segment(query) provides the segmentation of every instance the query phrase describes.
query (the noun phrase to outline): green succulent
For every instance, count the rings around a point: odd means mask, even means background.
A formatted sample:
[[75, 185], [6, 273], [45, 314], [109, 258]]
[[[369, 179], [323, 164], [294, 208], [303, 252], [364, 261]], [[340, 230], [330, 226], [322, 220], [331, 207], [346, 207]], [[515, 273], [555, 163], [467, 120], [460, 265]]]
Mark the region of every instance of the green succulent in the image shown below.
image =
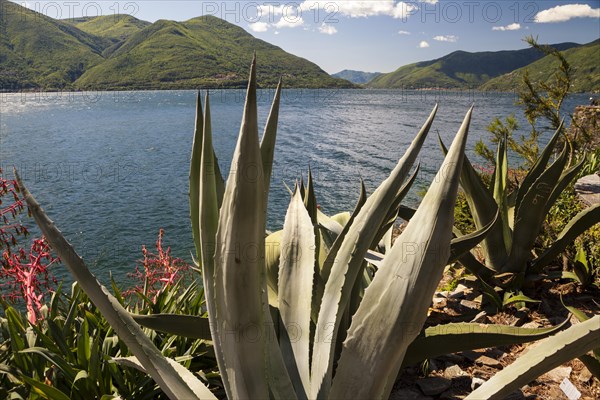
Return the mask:
[[[392, 245], [390, 229], [402, 209], [399, 204], [416, 176], [411, 170], [433, 122], [437, 105], [387, 179], [368, 197], [363, 186], [355, 211], [329, 217], [319, 211], [310, 171], [306, 186], [302, 182], [293, 189], [283, 229], [267, 237], [265, 224], [281, 89], [279, 85], [261, 142], [258, 134], [256, 64], [253, 60], [240, 132], [226, 184], [219, 170], [212, 143], [210, 100], [206, 97], [204, 114], [198, 101], [190, 174], [190, 210], [194, 240], [200, 265], [208, 316], [167, 314], [140, 316], [130, 313], [99, 283], [19, 179], [19, 184], [34, 218], [64, 263], [134, 357], [122, 357], [112, 360], [148, 373], [170, 399], [215, 399], [215, 395], [190, 370], [158, 349], [141, 326], [182, 336], [205, 338], [209, 331], [224, 388], [229, 399], [289, 399], [388, 398], [401, 365], [454, 351], [535, 340], [555, 332], [558, 328], [527, 330], [475, 324], [451, 324], [423, 329], [431, 299], [447, 264], [469, 252], [494, 226], [494, 220], [473, 233], [453, 239], [453, 216], [472, 110], [468, 111], [438, 173], [407, 227]], [[374, 251], [381, 242], [385, 255]]]

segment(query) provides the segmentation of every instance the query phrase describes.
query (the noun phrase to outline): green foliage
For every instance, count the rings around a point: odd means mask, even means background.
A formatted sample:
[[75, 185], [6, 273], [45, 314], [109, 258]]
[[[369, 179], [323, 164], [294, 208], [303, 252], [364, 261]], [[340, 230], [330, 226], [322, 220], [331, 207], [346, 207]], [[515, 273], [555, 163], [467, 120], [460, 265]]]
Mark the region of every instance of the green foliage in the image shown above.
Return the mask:
[[12, 2], [0, 0], [0, 89], [16, 90], [30, 88], [39, 88], [47, 90], [65, 89], [104, 90], [157, 89], [187, 89], [201, 87], [227, 88], [244, 87], [247, 80], [245, 74], [246, 62], [256, 50], [264, 60], [258, 72], [265, 86], [275, 86], [282, 76], [289, 87], [316, 88], [354, 87], [350, 82], [332, 77], [314, 63], [286, 52], [278, 47], [257, 39], [240, 27], [212, 16], [197, 17], [183, 22], [159, 20], [151, 24], [126, 15], [117, 15], [69, 20], [54, 20]]
[[[105, 398], [165, 399], [164, 395], [146, 375], [134, 369], [117, 365], [112, 359], [131, 355], [128, 348], [117, 336], [114, 330], [78, 285], [74, 284], [69, 295], [59, 288], [53, 295], [43, 320], [32, 326], [19, 311], [3, 302], [4, 314], [0, 321], [0, 331], [3, 343], [0, 347], [0, 398], [18, 398], [79, 399], [83, 400]], [[149, 330], [144, 331], [165, 356], [177, 356], [185, 366], [194, 371], [202, 371], [208, 382], [215, 385], [219, 383], [214, 360], [210, 355], [210, 347], [206, 341], [162, 334]], [[153, 302], [142, 302], [137, 305], [138, 312], [145, 315], [159, 309], [165, 312], [185, 312], [202, 314], [202, 294], [193, 285], [184, 293], [180, 285], [173, 285]], [[116, 296], [123, 300], [115, 284]]]
[[[597, 61], [600, 48], [600, 40], [595, 41], [578, 47], [568, 49], [558, 48], [566, 60], [573, 68], [571, 75], [571, 86], [570, 90], [574, 92], [592, 92], [597, 91], [600, 86], [600, 80], [599, 67]], [[529, 78], [534, 82], [550, 82], [553, 78], [556, 70], [560, 67], [561, 61], [553, 55], [548, 55], [543, 58], [513, 72], [492, 79], [479, 88], [483, 90], [506, 91], [512, 91], [515, 87], [519, 87], [526, 72], [529, 71]]]
[[510, 192], [508, 177], [506, 136], [499, 141], [496, 159], [496, 171], [488, 188], [468, 161], [464, 162], [461, 182], [471, 214], [478, 230], [491, 221], [499, 211], [499, 221], [482, 242], [485, 266], [470, 255], [459, 259], [466, 268], [488, 282], [484, 285], [486, 292], [499, 307], [510, 304], [511, 295], [503, 297], [495, 292], [494, 287], [498, 285], [506, 288], [516, 296], [520, 296], [520, 290], [528, 275], [539, 272], [578, 237], [600, 221], [600, 205], [596, 205], [567, 216], [563, 212], [561, 218], [568, 218], [556, 236], [548, 238], [545, 249], [537, 251], [538, 257], [531, 252], [540, 246], [540, 233], [547, 219], [551, 224], [556, 222], [546, 217], [561, 211], [553, 208], [563, 192], [577, 175], [584, 164], [582, 160], [569, 168], [567, 162], [568, 154], [566, 144], [561, 154], [549, 167], [548, 163], [558, 140], [561, 130], [560, 125], [555, 134], [514, 191]]
[[[552, 47], [538, 44], [537, 40], [530, 36], [525, 39], [532, 48], [540, 51], [547, 56], [556, 59], [559, 63], [558, 67], [553, 74], [551, 79], [534, 82], [530, 77], [528, 68], [523, 75], [522, 83], [519, 87], [517, 104], [524, 106], [524, 113], [531, 127], [528, 136], [520, 135], [518, 140], [514, 138], [514, 133], [519, 127], [513, 115], [507, 117], [505, 123], [496, 117], [486, 129], [492, 134], [491, 142], [497, 144], [502, 138], [506, 137], [508, 147], [525, 161], [525, 167], [532, 167], [539, 157], [539, 139], [544, 130], [557, 130], [561, 124], [562, 119], [561, 112], [561, 107], [571, 88], [573, 69], [560, 50]], [[494, 158], [491, 151], [481, 139], [477, 144], [475, 152], [493, 164]], [[545, 125], [541, 129], [540, 125]]]
[[[396, 71], [374, 78], [367, 86], [377, 88], [454, 88], [471, 89], [476, 88], [493, 78], [509, 73], [542, 58], [544, 54], [535, 49], [524, 49], [520, 50], [491, 52], [481, 52], [471, 53], [463, 51], [457, 51], [435, 60], [420, 62], [400, 67]], [[555, 44], [558, 49], [565, 50], [579, 45], [572, 43]], [[509, 87], [505, 90], [510, 90], [514, 87]]]

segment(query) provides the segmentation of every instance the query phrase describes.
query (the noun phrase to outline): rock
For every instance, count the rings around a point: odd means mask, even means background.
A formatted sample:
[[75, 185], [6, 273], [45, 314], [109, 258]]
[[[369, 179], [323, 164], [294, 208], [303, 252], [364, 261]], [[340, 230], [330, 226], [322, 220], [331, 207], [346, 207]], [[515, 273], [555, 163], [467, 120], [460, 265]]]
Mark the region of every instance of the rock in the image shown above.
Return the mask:
[[600, 175], [592, 174], [581, 178], [576, 182], [574, 187], [576, 192], [581, 199], [588, 205], [592, 205], [600, 203]]
[[438, 377], [427, 378], [421, 379], [416, 382], [419, 387], [423, 393], [428, 396], [435, 396], [440, 394], [449, 389], [451, 385], [450, 381], [444, 378]]
[[460, 305], [466, 308], [470, 309], [475, 310], [479, 308], [479, 304], [476, 303], [476, 302], [468, 300], [461, 300], [460, 303]]
[[442, 309], [447, 306], [447, 299], [445, 298], [433, 298], [433, 308], [438, 309]]
[[586, 368], [583, 368], [580, 372], [577, 378], [581, 383], [586, 383], [590, 381], [590, 380], [593, 376], [590, 371]]
[[434, 297], [441, 298], [448, 298], [449, 292], [447, 291], [443, 291], [439, 292], [436, 292], [434, 296]]
[[471, 291], [468, 287], [462, 284], [458, 284], [456, 288], [450, 293], [448, 297], [451, 298], [464, 298], [467, 293]]
[[472, 379], [471, 386], [471, 390], [473, 390], [473, 391], [479, 387], [484, 383], [486, 382], [485, 380], [477, 377], [473, 377]]
[[447, 367], [444, 371], [444, 377], [450, 379], [461, 376], [464, 376], [468, 374], [457, 365], [453, 365], [449, 367]]
[[471, 361], [475, 361], [476, 360], [482, 356], [482, 353], [474, 351], [469, 350], [461, 352], [462, 356], [463, 356]]
[[561, 383], [565, 378], [569, 378], [572, 371], [572, 367], [562, 367], [562, 366], [554, 369], [542, 375], [541, 379], [545, 380], [549, 380], [557, 383]]
[[523, 328], [533, 329], [541, 327], [539, 326], [541, 325], [534, 321], [531, 322], [527, 323], [526, 323], [521, 326]]
[[480, 365], [484, 365], [499, 369], [502, 369], [502, 364], [497, 360], [493, 358], [483, 355], [474, 361]]

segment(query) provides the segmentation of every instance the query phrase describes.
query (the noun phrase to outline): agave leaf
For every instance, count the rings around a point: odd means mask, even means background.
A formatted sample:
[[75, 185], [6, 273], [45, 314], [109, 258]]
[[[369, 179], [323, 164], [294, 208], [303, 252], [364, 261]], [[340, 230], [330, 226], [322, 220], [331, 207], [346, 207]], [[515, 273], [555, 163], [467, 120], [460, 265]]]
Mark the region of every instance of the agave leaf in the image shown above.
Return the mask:
[[211, 118], [209, 93], [206, 96], [202, 147], [199, 180], [199, 226], [203, 227], [199, 230], [201, 251], [197, 256], [201, 257], [203, 286], [208, 310], [209, 323], [215, 354], [227, 396], [231, 397], [233, 393], [228, 375], [220, 331], [221, 326], [217, 323], [215, 268], [214, 254], [220, 207], [218, 199], [217, 178], [215, 174], [215, 159], [211, 155], [213, 151]]
[[332, 216], [331, 219], [337, 222], [342, 226], [345, 226], [348, 222], [350, 219], [352, 214], [348, 212], [343, 212]]
[[515, 204], [516, 206], [516, 214], [519, 214], [520, 207], [523, 199], [532, 186], [540, 177], [546, 168], [549, 160], [554, 151], [554, 148], [560, 136], [564, 120], [563, 120], [548, 143], [535, 163], [529, 171], [519, 188]]
[[[493, 220], [498, 210], [498, 206], [492, 195], [479, 176], [466, 156], [465, 157], [460, 179], [460, 185], [465, 193], [468, 205], [473, 217], [477, 229], [480, 229]], [[498, 272], [507, 260], [509, 252], [504, 243], [504, 236], [502, 224], [498, 223], [490, 231], [481, 243], [485, 253], [487, 256], [485, 261], [487, 267]], [[443, 151], [447, 153], [446, 147], [439, 136], [439, 141]]]
[[278, 122], [280, 101], [282, 85], [282, 80], [280, 79], [274, 96], [271, 108], [264, 131], [260, 146], [263, 169], [265, 196], [265, 214], [268, 201], [268, 197], [272, 172], [276, 139], [277, 133]]
[[267, 286], [269, 303], [272, 307], [279, 308], [278, 297], [278, 283], [279, 267], [281, 246], [280, 246], [283, 230], [279, 230], [269, 235], [265, 240], [265, 259], [267, 282]]
[[516, 273], [523, 272], [527, 267], [527, 262], [531, 256], [531, 251], [546, 216], [544, 213], [546, 204], [562, 172], [567, 161], [567, 146], [565, 145], [563, 151], [558, 159], [540, 175], [538, 179], [531, 185], [527, 193], [524, 195], [515, 215], [513, 243], [507, 264], [503, 267], [502, 272], [512, 272]]
[[165, 333], [184, 337], [208, 340], [212, 340], [210, 328], [209, 319], [204, 317], [187, 315], [171, 314], [161, 314], [141, 315], [132, 313], [131, 315], [136, 322], [141, 326]]
[[[169, 398], [175, 400], [184, 398], [195, 399], [199, 398], [200, 393], [195, 393], [185, 380], [176, 372], [119, 302], [98, 281], [88, 269], [84, 262], [47, 216], [41, 207], [33, 197], [23, 183], [15, 170], [16, 179], [31, 212], [43, 234], [76, 280], [131, 352], [138, 357], [145, 366], [150, 376], [154, 379]], [[217, 398], [213, 396], [204, 398]]]
[[283, 252], [280, 260], [278, 300], [280, 315], [288, 338], [282, 342], [283, 357], [291, 374], [292, 381], [297, 393], [304, 393], [298, 397], [305, 398], [309, 392], [310, 384], [310, 371], [309, 358], [310, 336], [311, 310], [315, 261], [315, 238], [313, 224], [302, 200], [300, 193], [297, 190], [290, 203], [285, 220], [281, 245]]
[[526, 355], [522, 356], [501, 371], [497, 373], [489, 380], [469, 395], [466, 399], [501, 399], [546, 372], [574, 358], [584, 355], [589, 351], [600, 346], [600, 316], [595, 316], [587, 321], [574, 325], [567, 329], [541, 341], [537, 346], [529, 350]]
[[509, 223], [508, 203], [507, 198], [508, 184], [507, 179], [508, 175], [507, 152], [506, 144], [507, 140], [506, 134], [503, 139], [498, 144], [498, 148], [494, 178], [494, 198], [498, 206], [499, 211], [502, 216], [501, 220], [503, 237], [504, 238], [505, 248], [509, 249], [512, 245], [512, 232]]
[[[197, 94], [195, 127], [190, 165], [189, 182], [190, 217], [195, 248], [198, 258], [200, 258], [200, 252], [201, 248], [200, 243], [199, 206], [200, 199], [199, 197], [200, 171], [203, 143], [204, 117], [202, 111], [202, 104], [200, 90]], [[217, 158], [211, 145], [211, 150], [214, 158], [213, 163], [213, 167], [217, 189], [218, 203], [220, 207], [224, 191], [224, 182], [219, 167]]]
[[551, 208], [567, 186], [568, 186], [579, 173], [585, 164], [586, 157], [583, 155], [579, 163], [574, 166], [570, 168], [562, 174], [558, 182], [555, 186], [545, 206], [544, 213], [546, 215], [548, 214]]
[[198, 90], [196, 105], [196, 115], [195, 128], [192, 146], [192, 151], [190, 164], [189, 183], [189, 189], [190, 217], [195, 248], [198, 258], [201, 253], [200, 236], [199, 205], [200, 198], [199, 195], [200, 173], [200, 169], [202, 153], [202, 143], [204, 123], [201, 100], [201, 94]]
[[364, 258], [366, 261], [375, 266], [378, 268], [380, 268], [383, 262], [385, 255], [377, 252], [373, 250], [368, 250], [367, 253]]
[[571, 243], [581, 234], [594, 225], [600, 222], [600, 203], [598, 203], [581, 211], [572, 219], [568, 223], [552, 245], [537, 258], [531, 262], [531, 268], [534, 270], [539, 271], [546, 266], [553, 260]]
[[317, 210], [317, 216], [319, 225], [323, 227], [333, 233], [336, 237], [341, 233], [343, 229], [343, 225], [334, 219], [329, 217], [319, 210]]
[[427, 328], [411, 343], [404, 358], [403, 365], [407, 366], [421, 361], [443, 355], [462, 351], [530, 342], [545, 338], [563, 329], [569, 322], [568, 318], [559, 325], [548, 328], [525, 328], [502, 325], [487, 325], [475, 323], [453, 323], [435, 326]]
[[[174, 360], [166, 358], [168, 362], [177, 373], [192, 387], [194, 391], [200, 394], [201, 398], [216, 398], [212, 392], [190, 371]], [[133, 356], [128, 357], [118, 357], [111, 359], [118, 364], [134, 368], [142, 372], [147, 373], [147, 371], [143, 363], [140, 362], [137, 357]]]
[[428, 119], [405, 154], [399, 161], [390, 175], [367, 200], [354, 220], [342, 243], [332, 264], [331, 272], [327, 278], [317, 323], [311, 370], [312, 376], [311, 393], [310, 398], [326, 398], [329, 389], [332, 375], [335, 349], [335, 342], [325, 338], [336, 338], [342, 316], [348, 304], [353, 287], [363, 264], [363, 258], [373, 241], [388, 213], [390, 204], [396, 197], [413, 164], [416, 159], [433, 121], [437, 110], [437, 105], [431, 113]]
[[396, 377], [408, 347], [419, 334], [426, 319], [428, 308], [450, 254], [450, 243], [452, 235], [454, 207], [472, 110], [468, 112], [440, 169], [417, 211], [386, 257], [364, 294], [363, 300], [354, 316], [346, 338], [331, 390], [331, 399], [361, 398], [388, 399], [394, 382], [392, 377]]
[[531, 298], [520, 293], [521, 294], [510, 295], [505, 298], [502, 303], [503, 307], [505, 307], [512, 304], [519, 303], [539, 303], [542, 301], [531, 299]]
[[465, 235], [452, 239], [451, 244], [451, 251], [448, 265], [456, 261], [462, 257], [483, 240], [488, 233], [497, 222], [499, 215], [499, 209], [494, 219], [481, 229], [466, 235]]
[[230, 385], [232, 398], [268, 399], [265, 319], [262, 294], [264, 282], [266, 288], [264, 265], [265, 242], [264, 184], [258, 136], [256, 90], [256, 58], [252, 63], [244, 114], [219, 217], [214, 257], [216, 318], [224, 359], [226, 375]]

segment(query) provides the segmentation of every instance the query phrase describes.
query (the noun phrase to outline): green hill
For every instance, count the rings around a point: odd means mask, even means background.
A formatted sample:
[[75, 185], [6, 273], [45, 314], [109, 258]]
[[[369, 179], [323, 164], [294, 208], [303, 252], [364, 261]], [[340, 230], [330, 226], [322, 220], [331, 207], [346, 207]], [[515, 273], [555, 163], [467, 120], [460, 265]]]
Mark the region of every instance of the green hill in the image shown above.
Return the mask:
[[284, 77], [287, 86], [302, 87], [351, 87], [349, 82], [331, 77], [313, 63], [285, 52], [280, 48], [255, 38], [242, 28], [212, 16], [195, 18], [184, 22], [160, 20], [134, 34], [125, 41], [115, 45], [106, 61], [88, 70], [76, 83], [82, 88], [106, 88], [115, 89], [132, 87], [141, 88], [179, 88], [203, 86], [222, 87], [239, 87], [244, 85], [247, 78], [247, 66], [255, 50], [260, 61], [258, 70], [259, 82], [264, 85], [275, 85], [280, 76]]
[[344, 70], [339, 72], [331, 75], [334, 77], [347, 80], [356, 84], [363, 84], [367, 83], [378, 76], [382, 74], [378, 72], [367, 72], [351, 70]]
[[259, 83], [273, 87], [282, 75], [287, 87], [353, 87], [353, 83], [332, 77], [312, 62], [285, 52], [280, 48], [255, 38], [242, 28], [214, 17], [201, 17], [182, 22], [159, 20], [153, 24], [123, 15], [67, 20], [55, 20], [6, 0], [0, 0], [0, 91], [39, 88], [47, 90], [60, 89], [88, 89], [101, 90], [124, 89], [187, 89], [201, 87], [243, 87], [246, 83], [248, 65], [255, 50], [259, 59]]
[[[573, 75], [572, 90], [576, 92], [600, 92], [600, 39], [591, 43], [575, 48], [565, 50], [563, 54], [574, 70]], [[558, 67], [558, 62], [553, 56], [547, 56], [529, 65], [493, 79], [481, 86], [481, 90], [504, 91], [510, 91], [517, 87], [521, 84], [524, 71], [529, 70], [530, 76], [533, 81], [549, 80]]]
[[64, 22], [71, 24], [83, 31], [93, 35], [109, 39], [115, 43], [125, 40], [134, 34], [140, 31], [152, 23], [140, 20], [130, 15], [118, 14], [114, 15], [92, 17], [87, 17], [64, 20]]
[[102, 51], [112, 43], [108, 40], [84, 32], [66, 23], [50, 18], [8, 1], [0, 0], [0, 87], [5, 89], [16, 88], [30, 88], [37, 87], [60, 88], [71, 85], [86, 69], [103, 61]]
[[[367, 84], [368, 87], [379, 88], [428, 88], [439, 87], [465, 89], [478, 87], [492, 78], [502, 75], [527, 65], [543, 57], [543, 53], [533, 48], [521, 49], [523, 50], [472, 53], [463, 51], [457, 51], [435, 60], [420, 62], [404, 66], [391, 73], [380, 75]], [[572, 48], [580, 45], [573, 43], [561, 43], [553, 46], [561, 50]]]

